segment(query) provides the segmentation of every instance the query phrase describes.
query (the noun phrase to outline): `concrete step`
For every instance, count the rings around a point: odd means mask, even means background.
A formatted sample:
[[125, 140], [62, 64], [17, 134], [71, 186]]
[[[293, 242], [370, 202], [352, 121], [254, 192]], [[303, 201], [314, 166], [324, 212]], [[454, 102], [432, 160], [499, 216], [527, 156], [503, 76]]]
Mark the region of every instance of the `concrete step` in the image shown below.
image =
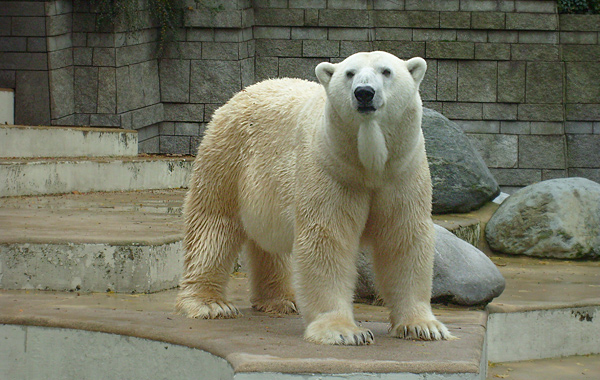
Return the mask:
[[75, 157], [138, 156], [138, 137], [136, 131], [111, 128], [60, 127], [0, 125], [0, 157], [9, 158], [54, 157]]
[[180, 188], [187, 186], [193, 157], [138, 156], [136, 157], [58, 158], [27, 158], [0, 159], [0, 197], [70, 193], [70, 192], [125, 191]]

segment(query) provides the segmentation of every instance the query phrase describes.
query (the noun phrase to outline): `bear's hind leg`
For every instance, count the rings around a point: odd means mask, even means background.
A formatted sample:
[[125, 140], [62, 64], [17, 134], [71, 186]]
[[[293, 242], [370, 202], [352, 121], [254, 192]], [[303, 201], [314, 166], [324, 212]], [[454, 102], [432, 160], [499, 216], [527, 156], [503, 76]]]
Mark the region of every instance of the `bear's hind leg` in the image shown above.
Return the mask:
[[265, 251], [253, 241], [249, 240], [247, 246], [247, 257], [250, 267], [251, 292], [252, 292], [251, 300], [253, 308], [262, 312], [284, 314], [297, 313], [297, 308], [294, 299], [294, 294], [291, 281], [291, 270], [290, 255], [285, 255], [271, 254]]
[[214, 203], [207, 202], [207, 194], [199, 195], [200, 191], [195, 191], [191, 189], [187, 199], [184, 212], [186, 221], [184, 271], [176, 304], [176, 311], [191, 318], [211, 319], [226, 318], [234, 318], [240, 314], [237, 308], [225, 300], [225, 291], [236, 259], [245, 238], [241, 223], [232, 213], [224, 211], [210, 205], [219, 203], [213, 199]]

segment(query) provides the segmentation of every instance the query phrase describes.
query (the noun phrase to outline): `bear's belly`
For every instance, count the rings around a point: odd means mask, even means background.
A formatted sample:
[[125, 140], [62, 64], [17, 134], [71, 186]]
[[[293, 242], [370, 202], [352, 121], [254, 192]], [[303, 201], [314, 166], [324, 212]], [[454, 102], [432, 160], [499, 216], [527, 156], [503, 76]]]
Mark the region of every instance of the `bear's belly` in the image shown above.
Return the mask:
[[294, 239], [293, 220], [293, 215], [291, 210], [269, 202], [264, 199], [257, 199], [258, 197], [251, 200], [247, 199], [244, 203], [241, 210], [241, 217], [244, 228], [248, 238], [254, 241], [259, 246], [266, 251], [273, 254], [287, 254], [291, 253]]

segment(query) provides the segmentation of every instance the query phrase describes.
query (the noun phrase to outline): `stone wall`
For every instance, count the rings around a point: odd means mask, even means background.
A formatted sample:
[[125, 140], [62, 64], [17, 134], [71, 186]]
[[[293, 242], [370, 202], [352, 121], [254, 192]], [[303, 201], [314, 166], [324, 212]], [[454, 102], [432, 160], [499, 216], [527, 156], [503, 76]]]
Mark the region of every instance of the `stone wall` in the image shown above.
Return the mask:
[[555, 1], [541, 0], [207, 0], [185, 0], [182, 27], [160, 60], [156, 55], [157, 30], [148, 17], [147, 28], [131, 36], [120, 26], [98, 31], [95, 12], [82, 0], [48, 2], [0, 0], [0, 86], [16, 88], [17, 122], [109, 126], [138, 129], [143, 152], [193, 153], [214, 110], [243, 87], [269, 77], [293, 76], [314, 80], [314, 65], [325, 60], [336, 62], [355, 52], [376, 49], [389, 51], [403, 58], [422, 55], [430, 66], [421, 89], [425, 105], [458, 122], [469, 136], [502, 186], [517, 187], [555, 177], [582, 176], [600, 182], [600, 15], [557, 15]]

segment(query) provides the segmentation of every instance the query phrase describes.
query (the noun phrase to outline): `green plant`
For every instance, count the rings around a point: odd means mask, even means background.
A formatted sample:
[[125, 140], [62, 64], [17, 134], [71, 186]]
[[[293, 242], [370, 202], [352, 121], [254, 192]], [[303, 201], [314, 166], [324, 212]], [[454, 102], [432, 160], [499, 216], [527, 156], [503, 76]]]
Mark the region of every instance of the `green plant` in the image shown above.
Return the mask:
[[[112, 25], [119, 23], [125, 26], [127, 32], [132, 33], [136, 32], [148, 27], [147, 23], [146, 14], [142, 11], [143, 3], [139, 0], [90, 0], [90, 2], [98, 14], [97, 22], [99, 26], [108, 23]], [[180, 16], [181, 7], [180, 0], [146, 0], [148, 9], [150, 13], [154, 25], [158, 26], [159, 31], [158, 46], [160, 56], [166, 44], [172, 39], [177, 27]]]
[[600, 13], [600, 0], [558, 0], [558, 9], [559, 13], [576, 14], [596, 14]]

